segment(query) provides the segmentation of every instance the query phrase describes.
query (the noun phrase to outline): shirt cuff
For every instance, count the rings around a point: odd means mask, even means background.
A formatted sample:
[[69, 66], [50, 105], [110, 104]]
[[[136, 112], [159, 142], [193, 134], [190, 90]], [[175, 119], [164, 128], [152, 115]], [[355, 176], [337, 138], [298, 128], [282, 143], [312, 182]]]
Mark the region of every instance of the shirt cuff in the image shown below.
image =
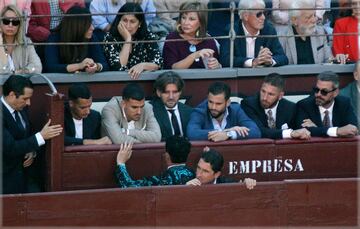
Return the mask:
[[44, 139], [40, 133], [41, 132], [39, 132], [35, 134], [36, 139], [39, 147], [40, 146], [41, 146], [45, 144], [45, 140]]
[[232, 140], [236, 140], [237, 138], [237, 132], [233, 130], [228, 132], [231, 134], [231, 138]]
[[291, 138], [291, 134], [293, 130], [294, 129], [286, 129], [282, 131], [282, 135], [283, 139], [287, 139]]
[[126, 167], [125, 163], [118, 163], [117, 165], [119, 168], [122, 167], [126, 169]]
[[244, 67], [248, 67], [251, 68], [252, 66], [253, 59], [249, 59], [244, 62]]
[[331, 137], [337, 137], [337, 128], [339, 127], [330, 127], [327, 131], [327, 135]]
[[272, 58], [272, 66], [275, 66], [277, 64], [275, 60]]

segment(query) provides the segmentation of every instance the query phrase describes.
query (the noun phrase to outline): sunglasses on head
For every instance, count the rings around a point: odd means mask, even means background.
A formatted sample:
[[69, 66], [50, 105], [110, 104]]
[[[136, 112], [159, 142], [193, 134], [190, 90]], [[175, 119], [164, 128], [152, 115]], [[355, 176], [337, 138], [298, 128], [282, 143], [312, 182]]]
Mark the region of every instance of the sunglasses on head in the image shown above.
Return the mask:
[[316, 94], [320, 92], [321, 95], [326, 96], [330, 93], [336, 90], [338, 88], [331, 89], [333, 90], [328, 91], [324, 89], [320, 89], [316, 87], [314, 87], [313, 90], [315, 94]]
[[18, 26], [20, 24], [20, 20], [16, 19], [12, 19], [4, 18], [3, 17], [2, 22], [4, 25], [9, 25], [11, 22], [13, 26]]
[[260, 11], [255, 14], [256, 18], [260, 18], [263, 14], [265, 17], [265, 11]]

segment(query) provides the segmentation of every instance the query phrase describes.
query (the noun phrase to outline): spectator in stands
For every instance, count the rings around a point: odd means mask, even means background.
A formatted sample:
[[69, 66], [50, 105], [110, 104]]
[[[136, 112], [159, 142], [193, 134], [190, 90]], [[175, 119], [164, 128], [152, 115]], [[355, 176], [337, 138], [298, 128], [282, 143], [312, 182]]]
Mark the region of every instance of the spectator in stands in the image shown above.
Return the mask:
[[[302, 8], [315, 8], [315, 0], [299, 0], [297, 1], [293, 1], [291, 5], [292, 10], [289, 12], [291, 25], [287, 27], [278, 29], [278, 34], [285, 37], [278, 38], [285, 52], [290, 64], [316, 64], [327, 63], [332, 60], [332, 55], [323, 26], [316, 26], [316, 19], [315, 10], [302, 10]], [[340, 57], [340, 54], [336, 57], [339, 61], [345, 57]], [[295, 37], [295, 35], [299, 35], [299, 37]]]
[[65, 130], [65, 145], [87, 145], [94, 144], [99, 145], [108, 144], [112, 144], [111, 140], [106, 136], [100, 139], [101, 117], [100, 113], [94, 110], [90, 109], [92, 103], [92, 99], [91, 92], [85, 84], [81, 83], [76, 83], [78, 84], [74, 84], [69, 88], [68, 93], [69, 102], [65, 106], [64, 124]]
[[160, 128], [155, 118], [151, 105], [145, 102], [145, 97], [143, 89], [137, 84], [131, 83], [126, 85], [123, 91], [122, 97], [115, 96], [105, 105], [102, 111], [102, 133], [110, 138], [114, 144], [119, 144], [127, 142], [142, 143], [160, 142], [161, 138], [161, 133]]
[[349, 98], [339, 96], [339, 79], [337, 74], [333, 72], [327, 71], [328, 72], [323, 72], [318, 75], [316, 85], [314, 88], [314, 96], [311, 96], [302, 100], [297, 103], [296, 121], [297, 127], [305, 127], [310, 131], [312, 136], [348, 137], [354, 136], [358, 134], [356, 116], [350, 102]]
[[28, 192], [28, 173], [36, 155], [36, 151], [40, 149], [40, 146], [44, 145], [46, 140], [53, 138], [60, 135], [62, 131], [62, 127], [59, 125], [50, 125], [51, 119], [46, 123], [40, 132], [33, 133], [30, 126], [29, 118], [27, 112], [27, 108], [30, 104], [30, 100], [34, 92], [32, 83], [29, 78], [18, 75], [11, 75], [4, 83], [2, 88], [3, 96], [1, 97], [2, 109], [2, 194], [21, 193]]
[[[245, 0], [240, 0], [239, 5], [239, 14], [240, 18], [239, 22], [235, 24], [235, 31], [236, 35], [244, 36], [253, 36], [255, 37], [239, 38], [236, 39], [234, 45], [234, 61], [233, 63], [235, 67], [247, 67], [270, 66], [279, 66], [288, 64], [288, 60], [281, 46], [277, 37], [261, 37], [264, 35], [272, 35], [276, 36], [276, 32], [272, 25], [265, 20], [264, 10], [265, 8], [265, 4], [263, 0], [255, 0], [251, 1]], [[226, 40], [221, 47], [221, 64], [225, 66], [230, 66], [230, 41]]]
[[190, 154], [191, 144], [186, 138], [178, 136], [171, 136], [166, 139], [165, 149], [166, 151], [163, 156], [165, 162], [167, 167], [167, 170], [159, 176], [154, 176], [146, 177], [140, 180], [133, 180], [129, 174], [126, 168], [125, 163], [130, 159], [132, 152], [132, 148], [133, 144], [129, 143], [121, 144], [120, 149], [117, 156], [117, 161], [116, 176], [118, 184], [121, 188], [134, 187], [148, 186], [171, 185], [179, 185], [184, 184], [195, 177], [194, 171], [185, 165], [189, 152]]
[[296, 105], [283, 97], [284, 95], [285, 80], [277, 73], [272, 73], [265, 77], [261, 87], [260, 91], [257, 95], [245, 98], [241, 103], [241, 107], [250, 118], [255, 121], [255, 122], [261, 131], [262, 137], [274, 139], [288, 138], [299, 139], [309, 139], [311, 136], [310, 132], [305, 128], [294, 130], [295, 124], [295, 117]]
[[14, 5], [6, 5], [0, 13], [1, 18], [0, 29], [0, 44], [3, 45], [0, 50], [0, 73], [8, 73], [12, 72], [19, 73], [41, 73], [42, 69], [42, 65], [40, 59], [35, 50], [33, 45], [24, 45], [32, 41], [24, 35], [24, 28], [25, 24], [21, 13], [18, 8]]
[[[105, 14], [103, 15], [92, 15], [92, 23], [96, 31], [98, 29], [104, 32], [109, 32], [112, 23], [116, 17], [116, 14], [123, 5], [127, 2], [132, 2], [140, 4], [142, 9], [145, 13], [145, 19], [147, 24], [151, 23], [156, 14], [156, 9], [154, 5], [153, 0], [93, 0], [90, 4], [90, 12], [93, 14]], [[108, 13], [110, 15], [104, 15]]]
[[358, 122], [358, 127], [360, 130], [360, 60], [358, 60], [355, 65], [354, 72], [353, 70], [354, 81], [351, 83], [350, 83], [345, 87], [340, 90], [340, 95], [344, 96], [349, 98], [352, 106], [357, 116]]
[[[335, 23], [333, 34], [334, 34], [333, 41], [333, 54], [335, 55], [340, 54], [344, 54], [348, 57], [347, 61], [355, 62], [359, 59], [358, 52], [359, 48], [358, 22], [360, 19], [360, 0], [351, 0], [352, 12], [352, 16], [345, 17], [343, 18], [339, 18]], [[339, 34], [343, 34], [345, 33], [353, 33], [353, 35], [336, 35]]]
[[[224, 159], [222, 155], [218, 152], [216, 150], [205, 147], [203, 152], [198, 162], [196, 172], [196, 178], [191, 180], [186, 183], [187, 185], [198, 186], [210, 184], [231, 183], [235, 183], [236, 181], [230, 178], [225, 177], [221, 175], [221, 171], [224, 163]], [[247, 188], [251, 190], [256, 186], [256, 180], [249, 178], [244, 178], [244, 182]], [[239, 182], [242, 183], [241, 179]]]
[[205, 38], [208, 36], [206, 32], [207, 26], [207, 12], [201, 10], [205, 10], [207, 6], [195, 1], [184, 2], [180, 7], [180, 10], [190, 10], [192, 11], [181, 12], [177, 22], [177, 32], [171, 32], [166, 38], [166, 40], [175, 39], [184, 39], [183, 41], [171, 42], [165, 42], [163, 51], [164, 63], [164, 67], [167, 69], [206, 68], [209, 69], [214, 69], [221, 68], [219, 61], [219, 55], [217, 43], [214, 39], [200, 40], [196, 38]]
[[154, 84], [154, 86], [157, 97], [152, 101], [153, 111], [161, 130], [162, 138], [162, 142], [168, 137], [174, 135], [183, 136], [187, 136], [186, 132], [186, 128], [189, 121], [192, 108], [180, 102], [179, 101], [185, 83], [178, 74], [172, 71], [168, 71], [159, 75], [157, 79]]
[[[128, 70], [131, 79], [137, 79], [143, 71], [162, 69], [163, 60], [162, 58], [156, 42], [144, 43], [139, 43], [105, 44], [104, 49], [109, 63], [112, 70], [121, 71]], [[121, 7], [109, 31], [104, 37], [105, 42], [128, 42], [145, 40], [146, 41], [150, 41], [154, 40], [154, 35], [148, 31], [143, 12], [140, 5], [135, 3], [127, 3]], [[129, 14], [122, 14], [127, 13]]]
[[222, 82], [213, 82], [208, 89], [208, 98], [195, 108], [191, 114], [189, 123], [187, 127], [187, 133], [190, 140], [208, 140], [216, 142], [223, 141], [230, 139], [239, 139], [260, 138], [261, 134], [259, 129], [255, 123], [245, 113], [242, 109], [239, 104], [231, 104], [230, 97], [231, 91], [229, 86]]
[[[47, 45], [45, 49], [45, 66], [47, 72], [72, 73], [75, 73], [83, 71], [91, 74], [98, 72], [105, 71], [109, 69], [102, 47], [98, 44], [86, 44], [82, 45]], [[48, 41], [52, 43], [63, 42], [98, 42], [98, 39], [93, 34], [94, 29], [91, 23], [91, 17], [88, 9], [77, 6], [73, 6], [67, 11], [66, 15], [70, 15], [69, 16], [64, 17], [54, 33], [49, 36]], [[70, 16], [75, 14], [84, 14], [84, 16]]]

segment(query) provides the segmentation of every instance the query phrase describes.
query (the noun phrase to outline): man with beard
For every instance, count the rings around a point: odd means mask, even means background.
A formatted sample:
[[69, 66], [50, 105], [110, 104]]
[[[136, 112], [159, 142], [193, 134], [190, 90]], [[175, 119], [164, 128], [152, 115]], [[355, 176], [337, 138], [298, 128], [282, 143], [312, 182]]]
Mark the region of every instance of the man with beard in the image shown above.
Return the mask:
[[305, 127], [310, 131], [312, 136], [350, 137], [352, 137], [358, 134], [357, 125], [357, 119], [349, 99], [339, 95], [339, 79], [337, 74], [333, 72], [327, 71], [319, 74], [317, 78], [316, 86], [314, 88], [314, 96], [311, 96], [302, 100], [297, 103], [296, 124], [299, 127]]
[[[277, 37], [263, 37], [270, 35], [276, 36], [276, 32], [272, 25], [265, 20], [265, 4], [263, 0], [240, 0], [239, 5], [239, 14], [240, 20], [234, 26], [236, 36], [246, 36], [246, 38], [236, 38], [234, 42], [234, 67], [253, 67], [276, 66], [280, 66], [288, 64], [288, 60]], [[221, 48], [221, 53], [220, 62], [224, 67], [228, 67], [230, 64], [230, 40], [223, 41]]]
[[163, 142], [167, 137], [175, 135], [180, 136], [187, 136], [186, 132], [186, 128], [189, 121], [192, 108], [180, 102], [179, 101], [182, 91], [184, 87], [184, 82], [178, 74], [172, 71], [168, 71], [159, 75], [154, 85], [157, 97], [152, 101], [154, 115], [158, 122], [161, 130], [162, 138]]
[[292, 102], [283, 98], [284, 94], [285, 81], [278, 73], [272, 73], [265, 77], [259, 93], [257, 95], [245, 98], [241, 103], [241, 106], [246, 113], [257, 125], [261, 131], [262, 137], [274, 139], [288, 138], [299, 139], [309, 139], [311, 136], [309, 131], [305, 128], [294, 130], [290, 128], [294, 128], [294, 122], [296, 107], [296, 105]]
[[260, 138], [261, 134], [259, 129], [252, 119], [251, 120], [241, 108], [239, 104], [232, 104], [230, 98], [231, 91], [229, 86], [222, 82], [215, 82], [208, 88], [208, 98], [195, 108], [191, 114], [189, 123], [187, 127], [187, 133], [190, 140], [208, 140], [216, 142], [223, 141], [230, 139], [239, 139]]
[[[289, 11], [291, 25], [289, 27], [279, 28], [279, 35], [284, 36], [279, 38], [280, 42], [289, 61], [289, 64], [315, 64], [326, 63], [333, 59], [330, 46], [329, 46], [325, 32], [324, 27], [316, 25], [317, 20], [315, 6], [315, 0], [298, 0], [292, 2], [291, 8], [295, 10]], [[344, 64], [346, 61], [346, 56], [342, 54], [338, 54], [335, 59], [340, 63]], [[308, 10], [302, 10], [302, 8], [311, 8]]]
[[130, 143], [145, 143], [160, 142], [161, 138], [161, 133], [160, 128], [155, 118], [151, 105], [145, 102], [145, 95], [143, 90], [137, 83], [129, 83], [124, 87], [122, 97], [118, 96], [113, 97], [104, 107], [102, 111], [102, 134], [108, 136], [114, 144], [119, 144], [127, 142]]

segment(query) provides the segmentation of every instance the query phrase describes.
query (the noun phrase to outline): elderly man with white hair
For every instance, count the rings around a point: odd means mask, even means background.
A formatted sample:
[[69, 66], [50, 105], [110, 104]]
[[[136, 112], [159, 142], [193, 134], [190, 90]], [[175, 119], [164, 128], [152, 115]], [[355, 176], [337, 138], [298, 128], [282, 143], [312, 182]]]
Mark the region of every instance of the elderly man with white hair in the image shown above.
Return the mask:
[[[275, 30], [270, 23], [265, 20], [265, 4], [263, 0], [240, 0], [239, 5], [239, 15], [240, 19], [238, 23], [235, 23], [234, 29], [237, 36], [247, 36], [235, 39], [234, 46], [234, 67], [241, 67], [279, 66], [288, 64], [288, 60], [280, 44]], [[223, 66], [229, 66], [230, 60], [230, 41], [225, 41], [221, 49], [221, 62]], [[265, 37], [271, 35], [276, 37]]]
[[[291, 24], [287, 27], [283, 28], [279, 28], [278, 32], [280, 36], [280, 42], [288, 58], [290, 64], [315, 64], [326, 63], [332, 60], [333, 58], [330, 47], [327, 40], [323, 26], [316, 25], [317, 23], [315, 0], [298, 0], [292, 2], [291, 6], [292, 10], [289, 12]], [[346, 59], [345, 55], [340, 54], [336, 57], [338, 62], [343, 63]]]

